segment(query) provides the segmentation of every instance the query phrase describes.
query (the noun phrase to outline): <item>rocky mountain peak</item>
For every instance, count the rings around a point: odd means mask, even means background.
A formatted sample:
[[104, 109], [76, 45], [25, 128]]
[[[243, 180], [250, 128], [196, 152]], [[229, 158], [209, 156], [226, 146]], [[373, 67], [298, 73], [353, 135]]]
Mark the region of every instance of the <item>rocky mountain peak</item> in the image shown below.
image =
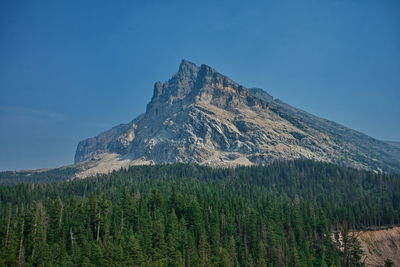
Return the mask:
[[182, 162], [219, 166], [267, 164], [275, 160], [304, 158], [335, 163], [356, 168], [380, 171], [389, 171], [400, 170], [400, 149], [330, 121], [322, 119], [277, 100], [260, 88], [246, 88], [206, 65], [199, 66], [186, 60], [182, 60], [177, 73], [168, 81], [155, 83], [153, 96], [144, 114], [127, 124], [123, 124], [97, 136], [80, 142], [77, 149], [75, 159], [77, 163], [101, 155], [106, 155], [97, 165], [104, 165], [103, 171], [113, 169], [109, 166], [118, 166], [136, 164]]
[[183, 98], [191, 92], [197, 80], [198, 73], [200, 68], [193, 63], [186, 60], [182, 60], [178, 71], [171, 79], [164, 83], [160, 82], [156, 82], [154, 86], [154, 92], [153, 97], [150, 103], [150, 107], [153, 102], [165, 102], [172, 98]]
[[199, 67], [195, 64], [187, 60], [183, 59], [180, 64], [178, 73], [176, 75], [183, 77], [191, 78], [196, 76], [199, 70]]
[[194, 103], [198, 101], [209, 101], [235, 94], [244, 94], [245, 88], [242, 86], [234, 82], [226, 76], [221, 74], [211, 67], [207, 65], [203, 64], [199, 67], [195, 64], [186, 60], [182, 60], [178, 71], [171, 79], [166, 82], [156, 82], [154, 86], [154, 92], [153, 97], [147, 107], [147, 112], [158, 114], [159, 108], [173, 105], [178, 106], [186, 105]]
[[235, 90], [235, 89], [241, 87], [230, 79], [226, 76], [221, 74], [214, 69], [209, 66], [202, 64], [199, 71], [198, 76], [198, 86], [202, 88], [209, 87], [214, 87], [214, 89], [225, 89], [228, 87], [232, 87], [230, 88]]

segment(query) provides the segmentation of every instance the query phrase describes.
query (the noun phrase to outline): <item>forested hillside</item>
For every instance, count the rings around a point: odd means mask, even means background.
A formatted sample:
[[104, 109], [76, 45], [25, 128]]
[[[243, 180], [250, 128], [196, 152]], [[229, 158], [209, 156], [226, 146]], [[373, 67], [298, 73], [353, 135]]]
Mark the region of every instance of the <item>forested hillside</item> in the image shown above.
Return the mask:
[[[331, 266], [359, 266], [360, 252], [358, 241], [346, 235], [347, 229], [360, 229], [373, 226], [395, 225], [400, 223], [400, 176], [368, 172], [342, 168], [330, 164], [299, 160], [274, 163], [265, 167], [245, 167], [222, 169], [180, 164], [133, 167], [106, 175], [68, 182], [6, 186], [0, 186], [0, 266]], [[337, 230], [343, 231], [346, 241], [341, 252], [331, 238], [331, 232]]]
[[65, 167], [55, 168], [53, 169], [17, 171], [4, 171], [0, 172], [0, 185], [2, 184], [9, 185], [23, 183], [33, 183], [31, 184], [40, 183], [49, 183], [56, 182], [65, 181], [74, 177], [74, 176], [78, 171], [78, 169], [71, 166], [67, 166]]

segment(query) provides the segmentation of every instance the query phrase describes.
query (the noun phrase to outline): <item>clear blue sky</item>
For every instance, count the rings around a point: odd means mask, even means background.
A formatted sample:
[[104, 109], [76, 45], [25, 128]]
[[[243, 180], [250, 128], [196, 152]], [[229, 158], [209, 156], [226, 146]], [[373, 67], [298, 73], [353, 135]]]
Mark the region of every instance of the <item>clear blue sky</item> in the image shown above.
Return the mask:
[[261, 87], [277, 98], [319, 116], [335, 121], [379, 139], [400, 141], [400, 0], [379, 0], [229, 1], [57, 1], [25, 1], [3, 0], [0, 4], [0, 170], [51, 167], [72, 163], [76, 145], [80, 140], [93, 136], [118, 124], [128, 122], [145, 110], [146, 105], [152, 96], [154, 82], [166, 80], [175, 73], [182, 58], [209, 65], [247, 87]]

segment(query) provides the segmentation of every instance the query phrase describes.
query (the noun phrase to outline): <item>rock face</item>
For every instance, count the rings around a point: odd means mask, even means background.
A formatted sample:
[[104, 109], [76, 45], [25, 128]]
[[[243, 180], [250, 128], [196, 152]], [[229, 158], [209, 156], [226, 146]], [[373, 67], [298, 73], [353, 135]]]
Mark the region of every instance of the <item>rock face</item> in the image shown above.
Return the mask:
[[304, 158], [335, 163], [341, 165], [363, 169], [392, 172], [400, 170], [400, 149], [330, 121], [319, 118], [275, 99], [261, 89], [243, 87], [206, 65], [197, 66], [190, 62], [183, 60], [177, 73], [166, 83], [157, 82], [154, 87], [154, 94], [144, 113], [130, 123], [117, 126], [97, 136], [80, 142], [75, 155], [75, 163], [110, 154], [116, 155], [115, 160], [123, 159], [126, 163], [128, 159], [131, 164], [148, 163], [166, 163], [181, 162], [220, 166], [267, 164], [275, 160]]
[[384, 141], [387, 143], [398, 148], [400, 148], [400, 142], [396, 141]]
[[359, 240], [364, 254], [362, 258], [362, 262], [365, 262], [366, 266], [385, 266], [385, 260], [389, 259], [393, 261], [393, 266], [400, 266], [400, 227], [395, 227], [386, 229], [382, 230], [360, 231], [354, 233]]

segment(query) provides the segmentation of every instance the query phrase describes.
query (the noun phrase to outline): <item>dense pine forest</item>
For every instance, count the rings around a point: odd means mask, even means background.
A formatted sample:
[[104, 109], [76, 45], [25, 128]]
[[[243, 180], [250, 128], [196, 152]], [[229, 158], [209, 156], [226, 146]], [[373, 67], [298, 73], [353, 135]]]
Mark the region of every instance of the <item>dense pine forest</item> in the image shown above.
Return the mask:
[[[128, 169], [81, 180], [43, 184], [21, 184], [12, 186], [0, 185], [0, 266], [362, 266], [360, 259], [362, 252], [356, 239], [347, 234], [349, 230], [400, 224], [400, 175], [379, 174], [340, 167], [330, 164], [298, 160], [294, 161], [277, 162], [265, 167], [244, 167], [221, 169], [181, 164], [132, 167]], [[337, 231], [343, 232], [344, 240], [340, 248], [331, 235]]]

